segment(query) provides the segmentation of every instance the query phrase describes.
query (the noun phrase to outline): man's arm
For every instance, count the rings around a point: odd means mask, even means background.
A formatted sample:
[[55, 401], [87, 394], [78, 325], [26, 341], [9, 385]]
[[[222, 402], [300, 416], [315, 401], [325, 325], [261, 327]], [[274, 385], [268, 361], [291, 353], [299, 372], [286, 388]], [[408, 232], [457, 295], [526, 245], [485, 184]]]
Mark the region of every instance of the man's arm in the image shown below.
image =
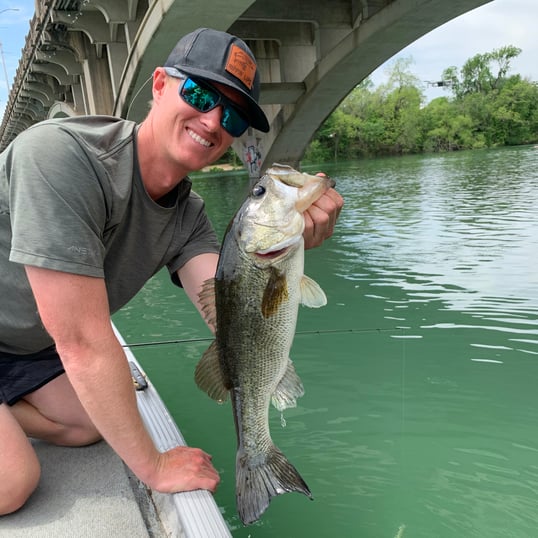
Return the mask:
[[214, 491], [219, 481], [217, 473], [211, 464], [210, 457], [199, 449], [179, 447], [162, 454], [158, 452], [145, 428], [137, 408], [136, 397], [129, 368], [122, 348], [112, 330], [105, 284], [102, 279], [77, 275], [28, 266], [26, 270], [43, 324], [54, 340], [68, 377], [79, 399], [96, 428], [111, 446], [140, 479], [150, 486], [160, 491], [171, 492], [203, 488]]
[[[199, 294], [202, 288], [202, 284], [207, 280], [215, 276], [219, 255], [215, 253], [203, 253], [192, 258], [180, 268], [177, 272], [184, 289], [189, 298], [201, 314], [203, 319], [206, 319], [202, 312], [202, 307], [200, 303]], [[210, 326], [210, 328], [214, 333], [214, 328]]]

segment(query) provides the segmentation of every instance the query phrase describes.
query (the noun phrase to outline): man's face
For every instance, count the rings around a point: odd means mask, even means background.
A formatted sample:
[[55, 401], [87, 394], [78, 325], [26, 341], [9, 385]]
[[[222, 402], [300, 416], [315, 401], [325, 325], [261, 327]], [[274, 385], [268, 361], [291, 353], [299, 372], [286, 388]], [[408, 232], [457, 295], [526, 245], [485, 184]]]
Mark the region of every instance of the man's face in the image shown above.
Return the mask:
[[[168, 157], [183, 168], [189, 171], [198, 170], [213, 163], [221, 157], [232, 143], [234, 139], [220, 124], [223, 110], [221, 105], [208, 112], [200, 112], [188, 104], [180, 97], [178, 91], [184, 80], [162, 74], [166, 78], [165, 85], [156, 105], [157, 135], [161, 142], [165, 146]], [[213, 83], [214, 87], [241, 108], [245, 109], [245, 102], [243, 96], [234, 90], [218, 83]]]

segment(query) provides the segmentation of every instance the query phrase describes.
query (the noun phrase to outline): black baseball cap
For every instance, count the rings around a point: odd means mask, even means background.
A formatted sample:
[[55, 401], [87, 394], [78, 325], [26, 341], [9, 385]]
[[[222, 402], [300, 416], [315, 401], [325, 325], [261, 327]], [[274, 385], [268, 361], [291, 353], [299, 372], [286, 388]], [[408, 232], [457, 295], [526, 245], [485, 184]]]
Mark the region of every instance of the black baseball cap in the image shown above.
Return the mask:
[[207, 28], [200, 28], [181, 38], [172, 51], [165, 62], [164, 67], [171, 67], [194, 77], [223, 84], [236, 90], [246, 97], [248, 105], [247, 114], [252, 127], [263, 132], [269, 132], [269, 125], [266, 115], [258, 104], [260, 89], [260, 78], [255, 57], [247, 45], [239, 38], [225, 32]]

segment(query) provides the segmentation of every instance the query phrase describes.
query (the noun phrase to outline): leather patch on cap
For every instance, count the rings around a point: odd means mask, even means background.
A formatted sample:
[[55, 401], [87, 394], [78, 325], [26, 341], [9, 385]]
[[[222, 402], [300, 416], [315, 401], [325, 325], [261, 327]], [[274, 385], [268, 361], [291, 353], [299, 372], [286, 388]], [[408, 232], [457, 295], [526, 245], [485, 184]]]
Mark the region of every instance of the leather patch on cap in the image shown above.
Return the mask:
[[244, 85], [250, 89], [252, 88], [256, 71], [256, 65], [252, 58], [242, 49], [238, 45], [233, 44], [230, 49], [225, 69], [227, 71], [240, 80]]

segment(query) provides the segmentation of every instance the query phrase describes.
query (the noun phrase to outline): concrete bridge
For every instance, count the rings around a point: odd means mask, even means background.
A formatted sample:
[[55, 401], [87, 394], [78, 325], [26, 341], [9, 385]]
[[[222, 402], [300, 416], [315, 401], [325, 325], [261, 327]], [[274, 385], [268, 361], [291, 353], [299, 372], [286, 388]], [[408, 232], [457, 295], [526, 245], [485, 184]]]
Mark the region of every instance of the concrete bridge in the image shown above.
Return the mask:
[[492, 0], [274, 0], [125, 0], [36, 0], [36, 8], [0, 129], [0, 150], [30, 125], [47, 118], [86, 114], [110, 114], [140, 121], [145, 116], [151, 96], [149, 79], [155, 66], [161, 65], [179, 38], [197, 27], [208, 26], [238, 35], [249, 44], [259, 63], [262, 83], [261, 102], [271, 124], [271, 132], [264, 134], [250, 129], [234, 143], [234, 148], [244, 163], [248, 153], [261, 155], [260, 163], [280, 162], [298, 166], [311, 137], [327, 117], [350, 91], [380, 65], [413, 41], [449, 20]]

